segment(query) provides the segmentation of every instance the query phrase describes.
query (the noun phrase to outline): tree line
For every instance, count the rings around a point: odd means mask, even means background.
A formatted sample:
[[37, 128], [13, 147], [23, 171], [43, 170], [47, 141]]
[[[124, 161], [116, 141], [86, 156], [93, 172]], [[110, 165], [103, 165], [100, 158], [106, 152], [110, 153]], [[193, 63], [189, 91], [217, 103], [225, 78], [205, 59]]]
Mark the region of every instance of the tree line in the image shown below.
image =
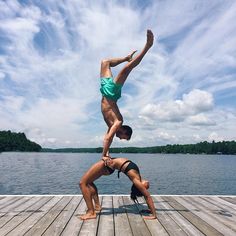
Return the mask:
[[41, 151], [42, 147], [38, 144], [27, 139], [24, 133], [18, 133], [12, 132], [9, 130], [7, 131], [0, 131], [0, 152], [13, 151], [22, 151], [33, 152], [37, 152]]
[[[171, 153], [176, 154], [174, 153], [197, 154], [236, 154], [236, 142], [232, 141], [210, 142], [205, 141], [195, 144], [177, 144], [160, 146], [146, 147], [126, 147], [110, 148], [110, 153]], [[92, 148], [61, 148], [57, 149], [43, 148], [38, 144], [27, 139], [24, 133], [16, 133], [9, 131], [0, 131], [0, 152], [9, 151], [24, 151], [31, 152], [29, 151], [40, 152], [38, 151], [45, 152], [61, 152], [84, 153], [102, 153], [102, 147]]]
[[[145, 147], [126, 147], [114, 148], [110, 148], [110, 153], [171, 153], [176, 154], [174, 153], [195, 154], [236, 154], [236, 142], [234, 141], [228, 141], [214, 142], [216, 141], [210, 142], [205, 141], [195, 144], [177, 144], [161, 146]], [[60, 152], [83, 153], [102, 153], [102, 147], [97, 147], [99, 148], [71, 148], [49, 149], [42, 149], [43, 152]]]

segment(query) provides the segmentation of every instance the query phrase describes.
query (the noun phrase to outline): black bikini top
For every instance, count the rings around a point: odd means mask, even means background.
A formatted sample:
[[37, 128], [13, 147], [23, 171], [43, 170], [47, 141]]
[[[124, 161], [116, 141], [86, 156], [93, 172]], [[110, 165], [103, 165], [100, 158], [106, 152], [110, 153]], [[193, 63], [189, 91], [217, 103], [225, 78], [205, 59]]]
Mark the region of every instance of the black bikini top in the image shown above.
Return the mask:
[[118, 179], [120, 177], [120, 173], [122, 169], [122, 168], [126, 163], [131, 162], [130, 160], [126, 160], [121, 166], [118, 172]]

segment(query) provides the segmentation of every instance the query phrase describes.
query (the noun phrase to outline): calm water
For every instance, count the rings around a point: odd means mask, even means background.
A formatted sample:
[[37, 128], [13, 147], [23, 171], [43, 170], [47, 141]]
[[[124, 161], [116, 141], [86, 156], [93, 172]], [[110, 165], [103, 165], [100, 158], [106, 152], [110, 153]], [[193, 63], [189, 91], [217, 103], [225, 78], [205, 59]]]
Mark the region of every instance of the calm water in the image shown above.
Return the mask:
[[[214, 155], [189, 155], [175, 154], [171, 155], [155, 154], [113, 154], [114, 157], [124, 156], [130, 159], [136, 163], [140, 167], [142, 177], [148, 179], [151, 185], [150, 190], [151, 194], [217, 194], [236, 195], [236, 156]], [[79, 180], [85, 171], [94, 163], [100, 159], [100, 154], [42, 153], [0, 153], [0, 194], [79, 194], [81, 193], [78, 187]], [[131, 181], [122, 173], [120, 179], [117, 178], [117, 171], [113, 175], [101, 177], [99, 180], [95, 181], [100, 194], [130, 194]]]

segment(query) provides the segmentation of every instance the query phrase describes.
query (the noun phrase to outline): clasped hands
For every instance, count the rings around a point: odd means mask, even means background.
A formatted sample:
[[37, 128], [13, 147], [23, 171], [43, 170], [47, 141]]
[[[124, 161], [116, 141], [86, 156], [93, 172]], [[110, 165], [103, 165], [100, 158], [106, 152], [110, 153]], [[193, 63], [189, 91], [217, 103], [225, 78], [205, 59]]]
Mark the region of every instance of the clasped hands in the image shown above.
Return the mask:
[[106, 167], [107, 165], [109, 168], [109, 164], [110, 165], [112, 161], [111, 156], [103, 156], [102, 159], [104, 162]]

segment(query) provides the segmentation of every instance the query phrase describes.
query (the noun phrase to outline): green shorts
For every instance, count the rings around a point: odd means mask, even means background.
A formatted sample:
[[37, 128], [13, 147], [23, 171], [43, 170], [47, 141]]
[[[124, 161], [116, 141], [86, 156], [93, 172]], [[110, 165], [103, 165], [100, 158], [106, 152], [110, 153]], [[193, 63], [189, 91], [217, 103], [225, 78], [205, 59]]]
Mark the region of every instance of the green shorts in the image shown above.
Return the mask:
[[100, 90], [103, 96], [112, 100], [117, 101], [121, 96], [121, 92], [122, 86], [123, 85], [114, 83], [113, 78], [111, 77], [102, 77], [101, 80], [101, 86]]

